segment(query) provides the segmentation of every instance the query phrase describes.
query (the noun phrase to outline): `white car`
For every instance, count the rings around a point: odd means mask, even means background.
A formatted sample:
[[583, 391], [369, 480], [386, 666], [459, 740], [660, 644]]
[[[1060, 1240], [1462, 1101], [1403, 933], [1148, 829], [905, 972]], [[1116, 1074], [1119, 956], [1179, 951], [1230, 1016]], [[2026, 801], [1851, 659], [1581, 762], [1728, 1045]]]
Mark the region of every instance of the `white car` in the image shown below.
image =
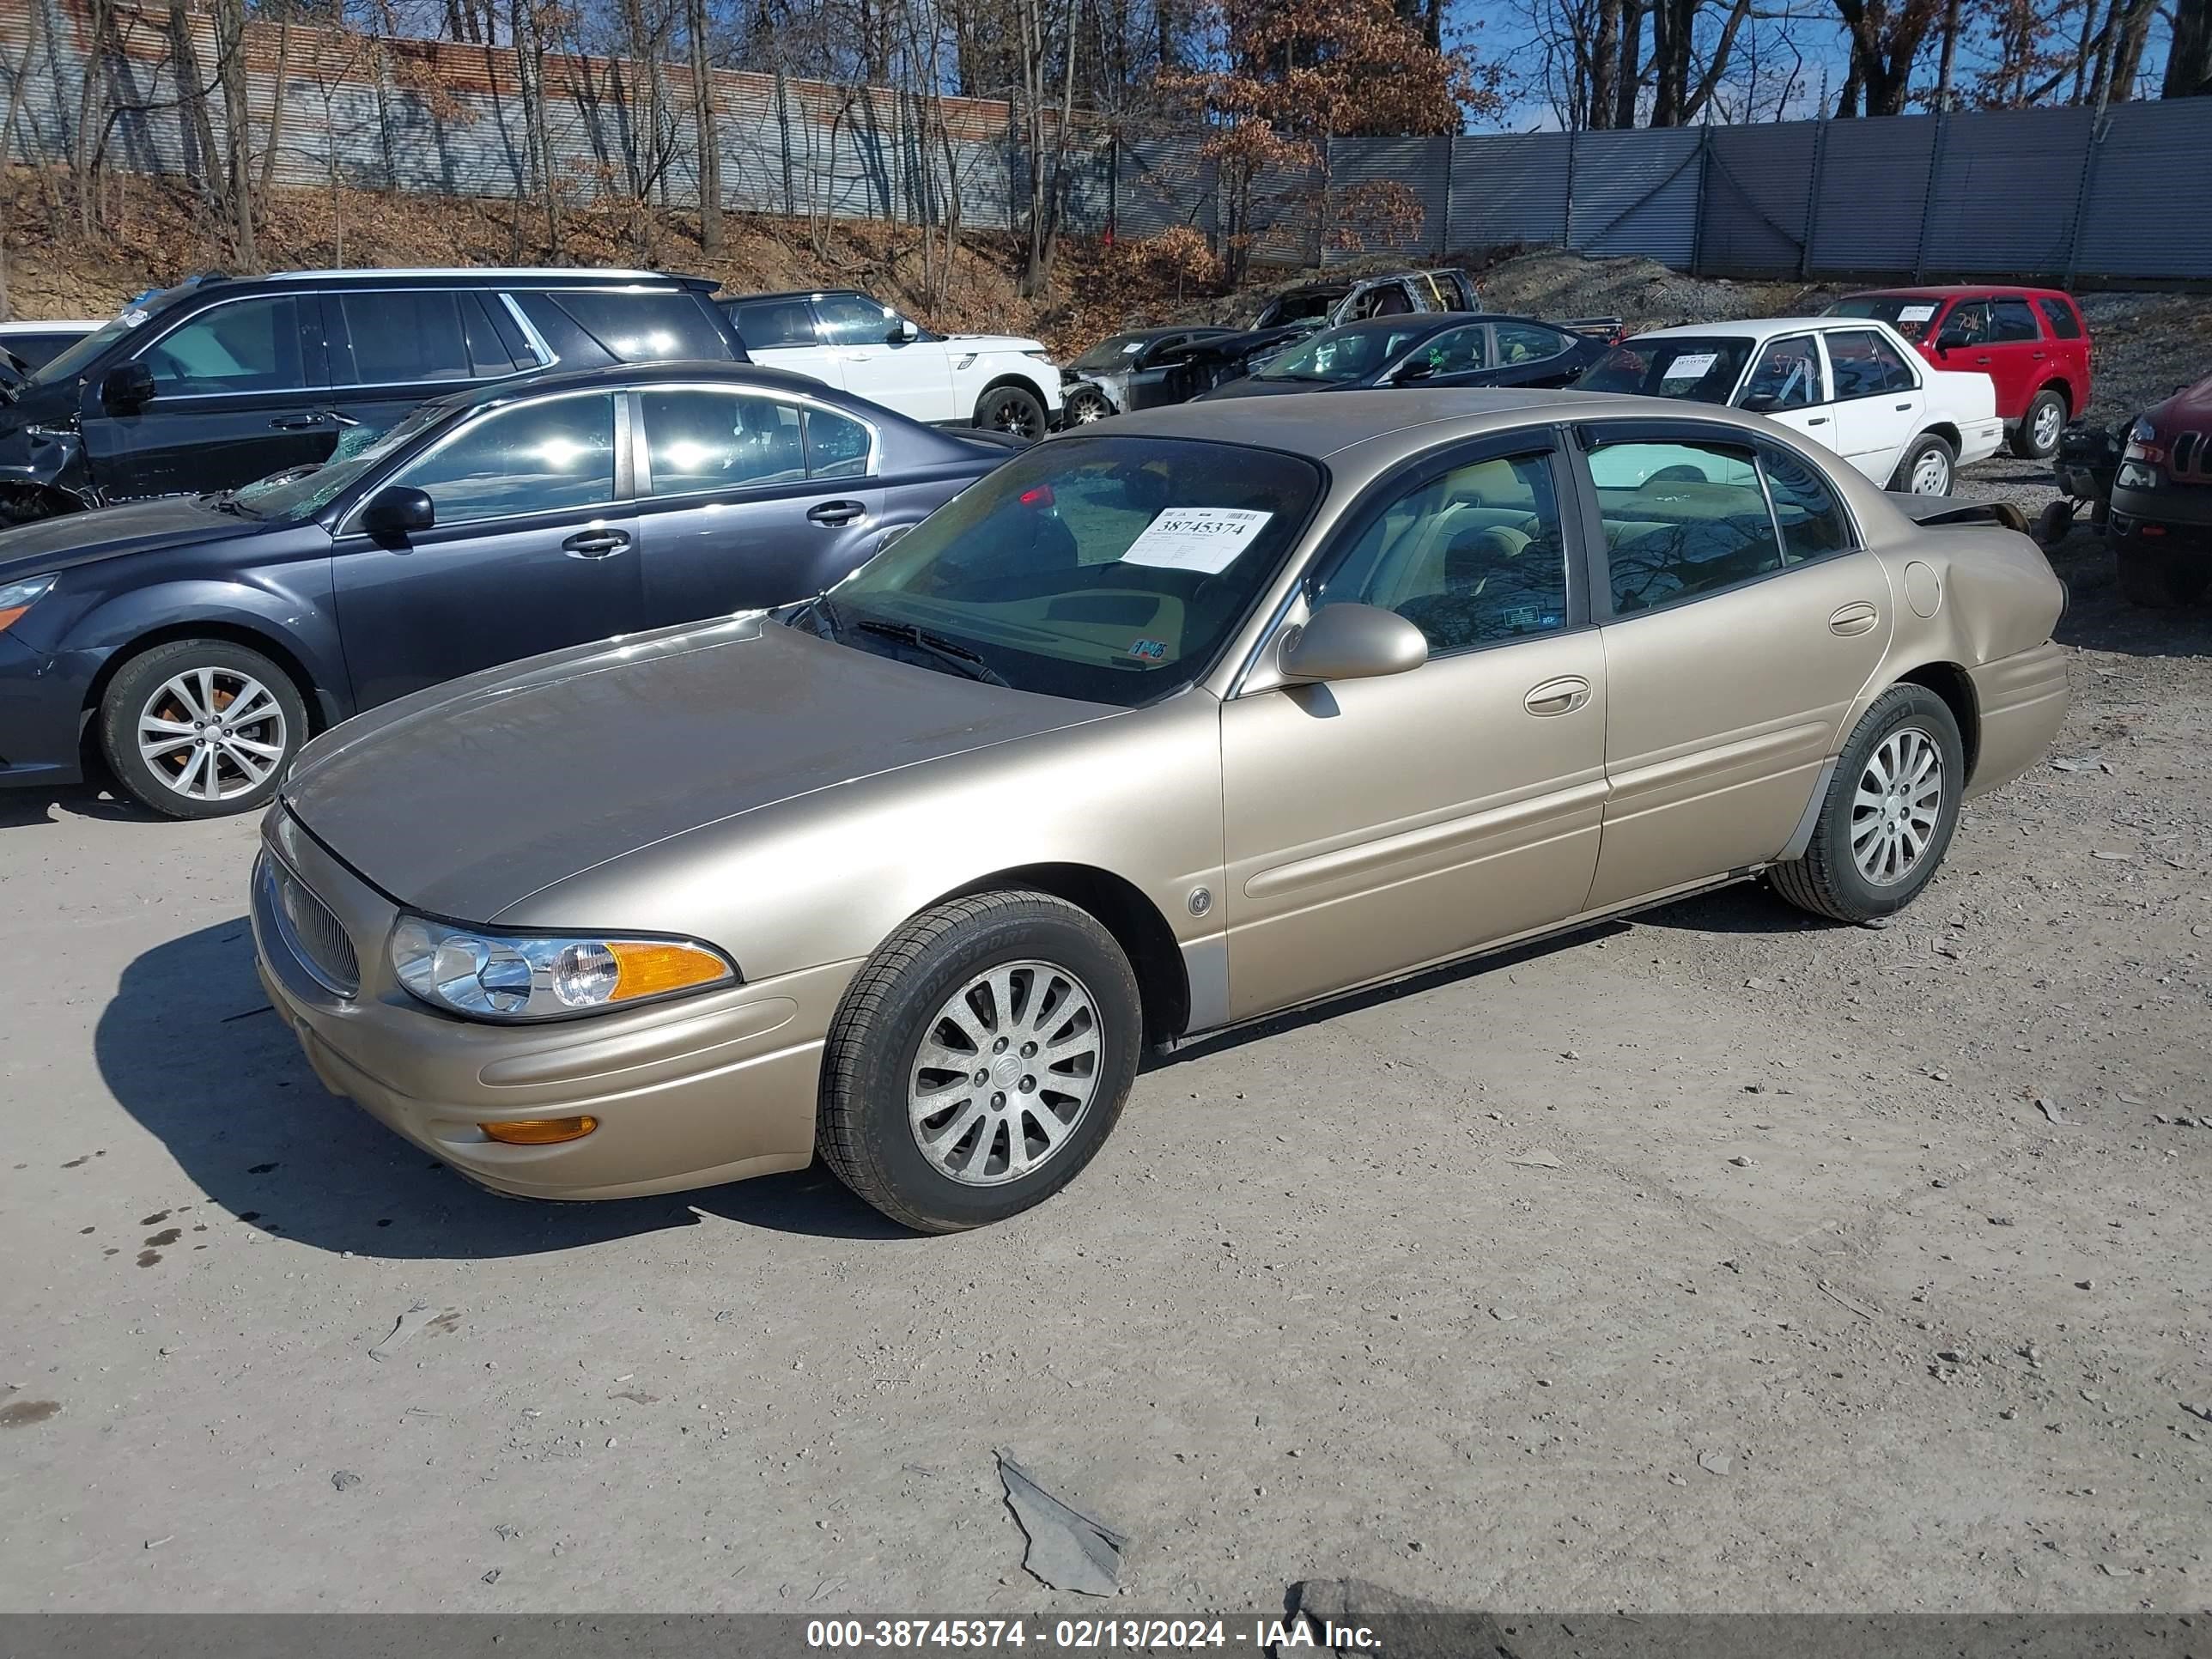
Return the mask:
[[103, 325], [99, 320], [65, 320], [0, 322], [0, 349], [27, 368], [34, 370], [67, 348]]
[[1887, 325], [1869, 319], [1814, 316], [1687, 325], [1640, 333], [1621, 343], [1577, 381], [1577, 389], [1677, 398], [1759, 411], [1838, 453], [1879, 485], [1917, 495], [1948, 495], [1957, 467], [1995, 455], [2005, 439], [1992, 381], [1984, 374], [1934, 369]]
[[1036, 340], [1010, 336], [939, 335], [920, 326], [892, 307], [854, 289], [757, 295], [718, 301], [738, 330], [750, 356], [759, 363], [811, 375], [925, 423], [992, 428], [1026, 439], [1040, 439], [1060, 421], [1061, 380], [1046, 348]]

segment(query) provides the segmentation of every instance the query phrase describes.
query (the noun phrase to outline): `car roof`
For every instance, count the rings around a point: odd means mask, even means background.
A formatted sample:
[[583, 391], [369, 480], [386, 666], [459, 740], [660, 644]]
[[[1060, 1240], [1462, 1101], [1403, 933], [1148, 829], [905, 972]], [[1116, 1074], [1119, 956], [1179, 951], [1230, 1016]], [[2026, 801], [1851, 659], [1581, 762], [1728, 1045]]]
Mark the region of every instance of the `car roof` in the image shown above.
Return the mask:
[[1971, 284], [1886, 286], [1853, 290], [1842, 298], [1884, 296], [1934, 300], [2006, 295], [2072, 298], [2065, 290], [2024, 284]]
[[1879, 323], [1880, 319], [1830, 315], [1741, 319], [1681, 325], [1666, 328], [1641, 331], [1628, 337], [1632, 340], [1685, 338], [1737, 337], [1759, 342], [1782, 335], [1813, 331], [1857, 331]]
[[19, 334], [75, 330], [89, 332], [105, 325], [101, 321], [79, 319], [57, 319], [36, 320], [19, 319], [0, 323], [0, 334]]
[[724, 305], [775, 301], [805, 300], [834, 295], [850, 295], [881, 304], [864, 290], [851, 286], [829, 285], [807, 289], [715, 295], [715, 303]]
[[1488, 431], [1598, 417], [1712, 421], [1771, 434], [1771, 424], [1721, 405], [1686, 404], [1680, 400], [1557, 389], [1335, 391], [1324, 396], [1258, 398], [1237, 403], [1234, 422], [1226, 422], [1220, 406], [1201, 400], [1121, 415], [1104, 425], [1083, 427], [1047, 441], [1134, 436], [1212, 440], [1273, 448], [1319, 461], [1362, 445], [1395, 440], [1382, 447], [1409, 453], [1456, 438], [1478, 436]]
[[[815, 377], [762, 365], [716, 360], [677, 361], [645, 363], [615, 363], [589, 368], [559, 371], [493, 382], [458, 391], [435, 401], [454, 408], [473, 407], [552, 392], [620, 386], [710, 381], [742, 387], [800, 394], [816, 400], [840, 404], [859, 400]], [[890, 411], [871, 410], [871, 419]]]

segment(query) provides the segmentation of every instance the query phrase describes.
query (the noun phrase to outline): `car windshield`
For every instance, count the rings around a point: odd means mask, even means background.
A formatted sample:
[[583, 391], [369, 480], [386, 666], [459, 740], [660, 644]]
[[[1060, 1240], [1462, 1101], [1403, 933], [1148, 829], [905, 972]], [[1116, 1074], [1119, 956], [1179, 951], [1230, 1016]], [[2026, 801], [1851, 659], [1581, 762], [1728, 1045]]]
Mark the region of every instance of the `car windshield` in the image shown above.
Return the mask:
[[1286, 349], [1269, 360], [1253, 377], [1257, 380], [1347, 383], [1370, 375], [1392, 362], [1430, 329], [1425, 325], [1413, 325], [1393, 327], [1352, 327], [1326, 331]]
[[1614, 348], [1576, 381], [1577, 390], [1644, 395], [1727, 404], [1753, 350], [1753, 342], [1741, 337], [1672, 337], [1632, 339]]
[[380, 434], [359, 426], [345, 430], [331, 459], [313, 468], [288, 470], [238, 489], [228, 497], [259, 518], [274, 521], [305, 522], [421, 433], [447, 419], [454, 410], [446, 403], [435, 402], [417, 408], [396, 425]]
[[1208, 441], [1107, 435], [1055, 440], [1035, 447], [970, 487], [816, 602], [789, 617], [860, 649], [918, 660], [1042, 694], [1136, 708], [1185, 688], [1209, 669], [1274, 574], [1305, 521], [1323, 483], [1316, 465], [1277, 452]]
[[[49, 386], [63, 384], [79, 376], [112, 345], [146, 321], [149, 314], [134, 307], [81, 338], [33, 371], [27, 379], [31, 384]], [[135, 316], [137, 323], [127, 320]]]
[[1282, 296], [1264, 308], [1254, 326], [1258, 327], [1277, 326], [1310, 319], [1324, 318], [1346, 291], [1341, 289], [1297, 292]]
[[1897, 295], [1870, 294], [1847, 296], [1828, 306], [1826, 314], [1879, 320], [1890, 325], [1909, 341], [1919, 342], [1927, 333], [1943, 303], [1941, 300]]

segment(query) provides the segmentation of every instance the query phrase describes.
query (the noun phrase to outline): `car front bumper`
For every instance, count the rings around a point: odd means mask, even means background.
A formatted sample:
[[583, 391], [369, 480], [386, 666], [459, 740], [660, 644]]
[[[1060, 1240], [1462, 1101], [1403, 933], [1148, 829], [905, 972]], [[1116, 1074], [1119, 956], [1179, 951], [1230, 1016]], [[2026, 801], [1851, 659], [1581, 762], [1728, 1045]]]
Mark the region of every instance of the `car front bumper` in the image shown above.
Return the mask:
[[82, 667], [69, 657], [46, 657], [6, 635], [0, 635], [0, 784], [67, 784], [80, 781], [82, 718], [90, 681]]
[[[822, 1048], [830, 1022], [857, 962], [819, 967], [708, 994], [573, 1020], [501, 1025], [443, 1016], [422, 1005], [392, 978], [385, 946], [398, 908], [303, 832], [280, 808], [271, 813], [255, 873], [252, 914], [258, 969], [272, 1005], [292, 1028], [319, 1079], [404, 1138], [485, 1187], [518, 1196], [557, 1200], [612, 1199], [684, 1190], [803, 1167], [812, 1159]], [[272, 860], [318, 901], [349, 944], [357, 965], [357, 989], [346, 995], [327, 985], [275, 896]], [[599, 1120], [592, 1133], [556, 1145], [516, 1146], [491, 1139], [481, 1123], [580, 1115]]]
[[2115, 483], [2110, 495], [2110, 522], [2114, 532], [2121, 536], [2142, 538], [2146, 526], [2152, 532], [2149, 538], [2172, 547], [2200, 550], [2212, 544], [2212, 485], [2176, 482], [2162, 476], [2159, 486], [2148, 489], [2127, 488]]

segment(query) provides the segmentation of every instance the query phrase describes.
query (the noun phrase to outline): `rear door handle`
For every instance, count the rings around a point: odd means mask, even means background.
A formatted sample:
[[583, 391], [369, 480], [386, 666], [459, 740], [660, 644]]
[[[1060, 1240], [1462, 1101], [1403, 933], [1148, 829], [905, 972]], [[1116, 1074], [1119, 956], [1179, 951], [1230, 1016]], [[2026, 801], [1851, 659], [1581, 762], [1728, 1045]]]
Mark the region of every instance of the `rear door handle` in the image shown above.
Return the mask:
[[1838, 608], [1830, 617], [1828, 625], [1832, 632], [1842, 636], [1852, 636], [1864, 634], [1875, 627], [1879, 618], [1877, 608], [1870, 602], [1856, 602]]
[[1588, 680], [1577, 676], [1567, 676], [1543, 683], [1529, 690], [1524, 699], [1524, 707], [1532, 715], [1552, 716], [1572, 712], [1586, 705], [1590, 701], [1591, 689]]
[[627, 548], [630, 538], [623, 532], [609, 530], [583, 532], [570, 537], [562, 544], [562, 550], [570, 556], [590, 559], [604, 558]]
[[307, 430], [336, 424], [336, 417], [328, 412], [309, 411], [282, 415], [272, 418], [269, 423], [271, 428], [280, 430]]
[[808, 511], [806, 517], [812, 522], [829, 526], [841, 526], [862, 517], [866, 511], [865, 503], [848, 500], [836, 500], [817, 504]]
[[1894, 407], [1899, 412], [1910, 411], [1913, 405], [1909, 402], [1898, 403]]

